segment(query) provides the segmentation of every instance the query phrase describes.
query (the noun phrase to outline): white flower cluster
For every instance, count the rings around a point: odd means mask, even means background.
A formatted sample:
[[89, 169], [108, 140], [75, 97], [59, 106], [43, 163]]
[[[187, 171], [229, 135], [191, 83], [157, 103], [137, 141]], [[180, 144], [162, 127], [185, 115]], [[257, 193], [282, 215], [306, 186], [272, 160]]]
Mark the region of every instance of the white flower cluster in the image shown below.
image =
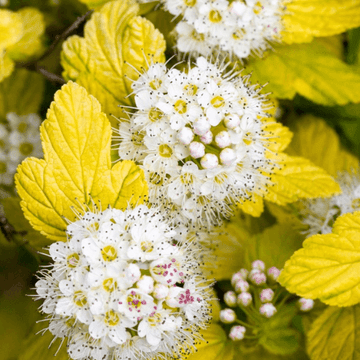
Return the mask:
[[337, 181], [341, 188], [342, 194], [328, 198], [321, 198], [310, 200], [301, 200], [299, 212], [302, 218], [303, 223], [310, 227], [304, 232], [309, 236], [317, 234], [324, 234], [331, 233], [333, 224], [337, 217], [346, 213], [350, 213], [360, 210], [360, 175], [356, 173], [343, 172], [338, 174]]
[[192, 351], [196, 342], [200, 339], [199, 330], [206, 327], [210, 319], [210, 287], [208, 282], [202, 275], [200, 265], [204, 252], [196, 242], [188, 239], [185, 233], [171, 227], [159, 212], [140, 205], [134, 209], [124, 211], [112, 209], [97, 213], [87, 212], [79, 220], [69, 224], [67, 229], [68, 241], [53, 243], [50, 247], [50, 255], [54, 262], [53, 269], [43, 270], [40, 279], [36, 284], [38, 299], [46, 299], [41, 307], [42, 312], [49, 315], [49, 330], [57, 338], [68, 338], [68, 354], [72, 359], [119, 360], [136, 360], [173, 358]]
[[8, 113], [6, 117], [8, 124], [0, 124], [0, 185], [10, 186], [13, 182], [13, 178], [17, 167], [21, 161], [30, 156], [39, 157], [43, 156], [40, 139], [39, 128], [41, 121], [37, 114], [31, 114], [23, 116], [19, 116], [14, 113]]
[[119, 153], [121, 158], [136, 161], [145, 171], [149, 187], [149, 199], [150, 203], [176, 211], [185, 218], [207, 225], [214, 225], [218, 220], [218, 215], [228, 216], [231, 212], [229, 205], [245, 201], [268, 185], [269, 179], [263, 172], [270, 173], [274, 164], [268, 158], [267, 150], [269, 139], [275, 136], [265, 129], [270, 123], [265, 112], [270, 107], [265, 96], [259, 94], [261, 89], [248, 83], [248, 78], [241, 78], [237, 72], [225, 72], [226, 64], [212, 64], [201, 56], [193, 67], [189, 66], [187, 73], [174, 69], [167, 70], [166, 64], [155, 64], [150, 66], [149, 70], [133, 83], [137, 112], [132, 115], [128, 121], [121, 121], [119, 131]]
[[176, 26], [175, 31], [177, 35], [177, 47], [180, 52], [189, 53], [195, 56], [200, 55], [209, 56], [215, 49], [235, 55], [239, 58], [246, 58], [251, 54], [260, 54], [268, 48], [268, 42], [279, 41], [282, 28], [281, 16], [284, 11], [284, 0], [237, 0], [233, 1], [225, 0], [162, 0], [165, 9], [175, 16], [183, 17]]

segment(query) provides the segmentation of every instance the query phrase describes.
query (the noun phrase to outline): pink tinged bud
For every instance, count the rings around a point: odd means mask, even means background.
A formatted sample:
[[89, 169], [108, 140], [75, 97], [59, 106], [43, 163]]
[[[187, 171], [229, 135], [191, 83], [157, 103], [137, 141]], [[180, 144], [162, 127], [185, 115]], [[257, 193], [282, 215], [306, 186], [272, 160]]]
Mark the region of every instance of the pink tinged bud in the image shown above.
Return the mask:
[[216, 155], [212, 154], [205, 154], [207, 155], [203, 156], [200, 162], [202, 167], [205, 169], [212, 169], [217, 167], [218, 165], [218, 159]]
[[301, 298], [298, 301], [300, 311], [306, 312], [312, 310], [314, 306], [314, 300], [311, 299]]
[[274, 281], [278, 281], [277, 280], [280, 274], [280, 270], [279, 269], [275, 267], [270, 267], [272, 268], [269, 268], [267, 272], [270, 279]]
[[194, 134], [190, 128], [186, 127], [184, 127], [178, 134], [178, 138], [181, 143], [185, 145], [187, 145], [191, 143], [194, 138]]
[[249, 306], [252, 302], [252, 295], [248, 292], [243, 292], [237, 296], [237, 303], [240, 307], [241, 305], [245, 307]]
[[243, 277], [243, 278], [245, 281], [247, 277], [249, 273], [249, 271], [247, 269], [243, 268], [241, 269], [240, 269], [238, 273], [240, 273]]
[[229, 166], [233, 164], [236, 159], [236, 155], [235, 151], [230, 148], [226, 148], [220, 152], [220, 160], [222, 164]]
[[246, 278], [241, 271], [242, 270], [244, 269], [242, 269], [238, 272], [233, 274], [231, 280], [231, 285], [234, 287], [236, 283], [240, 280], [245, 280]]
[[215, 142], [217, 146], [221, 148], [225, 148], [231, 145], [231, 141], [229, 133], [226, 131], [220, 131], [215, 137]]
[[272, 317], [277, 311], [275, 307], [272, 303], [268, 303], [261, 305], [261, 307], [259, 309], [260, 314], [268, 318]]
[[245, 334], [246, 330], [247, 329], [243, 326], [237, 325], [239, 326], [233, 326], [230, 331], [229, 336], [230, 339], [234, 341], [239, 341], [243, 339], [244, 339]]
[[249, 289], [249, 283], [245, 280], [240, 279], [235, 285], [235, 291], [239, 293], [240, 292], [247, 292]]
[[229, 129], [234, 129], [240, 125], [240, 118], [236, 115], [229, 115], [225, 117], [224, 122], [225, 126]]
[[260, 294], [260, 298], [261, 302], [265, 303], [270, 302], [273, 300], [274, 296], [274, 291], [272, 289], [268, 288], [267, 289], [263, 289]]
[[161, 284], [156, 284], [154, 287], [153, 293], [153, 297], [158, 300], [160, 300], [164, 299], [168, 296], [169, 290], [168, 286]]
[[144, 275], [140, 279], [137, 283], [137, 287], [142, 291], [148, 294], [152, 292], [154, 289], [154, 281], [152, 277]]
[[237, 300], [236, 293], [232, 291], [229, 291], [224, 294], [224, 300], [227, 306], [232, 307], [236, 306]]
[[203, 157], [205, 154], [205, 147], [202, 143], [194, 141], [194, 142], [191, 143], [189, 147], [190, 149], [190, 155], [195, 159]]
[[225, 309], [220, 311], [220, 321], [226, 324], [228, 324], [233, 323], [236, 319], [236, 315], [234, 310], [230, 309]]
[[210, 129], [211, 128], [211, 124], [204, 118], [201, 118], [201, 119], [195, 122], [194, 121], [193, 128], [194, 133], [200, 136], [202, 136], [207, 133]]
[[255, 260], [252, 264], [252, 269], [257, 269], [261, 271], [265, 271], [265, 263], [263, 261], [259, 260]]
[[209, 144], [211, 143], [213, 139], [213, 135], [211, 131], [210, 130], [205, 133], [205, 134], [200, 137], [200, 140], [205, 144]]
[[136, 282], [140, 279], [141, 273], [139, 267], [135, 264], [129, 264], [125, 271], [126, 280], [130, 283], [134, 284]]
[[259, 274], [255, 274], [250, 278], [253, 283], [258, 286], [266, 284], [267, 279], [265, 274], [263, 273], [257, 273]]

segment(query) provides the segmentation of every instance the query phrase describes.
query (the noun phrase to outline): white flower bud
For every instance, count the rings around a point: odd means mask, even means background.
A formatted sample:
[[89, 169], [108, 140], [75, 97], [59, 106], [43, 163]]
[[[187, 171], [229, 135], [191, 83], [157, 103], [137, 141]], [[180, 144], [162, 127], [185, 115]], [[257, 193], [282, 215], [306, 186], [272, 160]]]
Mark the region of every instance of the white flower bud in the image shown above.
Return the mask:
[[261, 305], [260, 309], [259, 307], [260, 314], [268, 318], [272, 317], [277, 311], [275, 307], [272, 303], [268, 303]]
[[188, 127], [184, 127], [178, 134], [178, 138], [180, 142], [184, 145], [187, 145], [191, 143], [194, 138], [194, 134], [190, 128]]
[[194, 141], [190, 145], [190, 155], [194, 158], [196, 159], [204, 156], [205, 154], [205, 147], [202, 143]]
[[236, 115], [229, 115], [225, 117], [224, 122], [225, 126], [229, 129], [233, 129], [237, 128], [240, 124], [240, 118]]
[[247, 273], [245, 277], [244, 274], [243, 270], [247, 271], [246, 269], [242, 269], [238, 272], [233, 274], [231, 280], [231, 285], [234, 287], [237, 282], [238, 281], [242, 279], [242, 280], [246, 280]]
[[268, 269], [267, 273], [270, 279], [274, 281], [278, 281], [277, 280], [280, 274], [280, 270], [279, 269], [275, 267], [272, 267]]
[[237, 302], [237, 298], [235, 292], [231, 291], [227, 291], [224, 295], [224, 300], [227, 306], [233, 307], [235, 306]]
[[240, 307], [241, 305], [246, 307], [250, 305], [252, 301], [252, 295], [248, 292], [243, 292], [237, 296], [237, 303]]
[[200, 137], [200, 140], [205, 144], [210, 144], [212, 142], [213, 136], [212, 132], [210, 130], [205, 133], [205, 134]]
[[220, 321], [226, 324], [228, 324], [233, 323], [236, 319], [236, 314], [234, 310], [227, 308], [228, 309], [221, 310], [220, 313]]
[[314, 300], [311, 299], [301, 298], [298, 301], [300, 311], [306, 312], [312, 310], [314, 306]]
[[204, 135], [205, 134], [210, 130], [211, 126], [211, 124], [205, 119], [207, 118], [202, 118], [193, 123], [193, 129], [194, 133], [200, 136]]
[[274, 296], [274, 291], [272, 289], [268, 288], [267, 289], [263, 289], [260, 294], [260, 298], [261, 302], [265, 303], [267, 302], [271, 302], [273, 300]]
[[243, 326], [238, 325], [232, 327], [229, 334], [229, 338], [234, 341], [239, 341], [243, 339], [244, 339], [245, 334], [246, 330], [247, 329]]
[[139, 280], [141, 276], [141, 272], [139, 268], [136, 264], [129, 264], [125, 270], [125, 276], [126, 280], [128, 283], [133, 284]]
[[235, 285], [235, 291], [239, 293], [240, 292], [247, 292], [249, 289], [249, 283], [247, 281], [240, 279]]
[[265, 274], [260, 272], [261, 273], [257, 273], [253, 274], [249, 277], [252, 282], [256, 285], [262, 285], [266, 283], [267, 279]]
[[144, 276], [141, 277], [137, 283], [137, 287], [142, 291], [148, 294], [152, 292], [154, 289], [154, 281], [152, 277], [144, 275]]
[[201, 162], [200, 160], [201, 166], [205, 169], [212, 169], [217, 167], [218, 165], [218, 159], [216, 155], [212, 154], [209, 153], [202, 157]]
[[265, 269], [265, 263], [263, 261], [259, 260], [255, 260], [252, 264], [252, 269], [257, 269], [261, 271], [264, 271]]
[[168, 296], [169, 290], [168, 286], [161, 284], [156, 284], [154, 287], [153, 293], [153, 297], [158, 300], [160, 300], [164, 299]]
[[231, 145], [231, 141], [229, 133], [226, 131], [220, 131], [215, 137], [215, 142], [217, 146], [221, 148], [225, 148]]
[[236, 160], [236, 155], [235, 151], [230, 148], [226, 148], [220, 152], [220, 159], [222, 164], [229, 166]]
[[243, 131], [251, 131], [254, 126], [254, 120], [252, 116], [247, 115], [242, 117], [240, 126]]

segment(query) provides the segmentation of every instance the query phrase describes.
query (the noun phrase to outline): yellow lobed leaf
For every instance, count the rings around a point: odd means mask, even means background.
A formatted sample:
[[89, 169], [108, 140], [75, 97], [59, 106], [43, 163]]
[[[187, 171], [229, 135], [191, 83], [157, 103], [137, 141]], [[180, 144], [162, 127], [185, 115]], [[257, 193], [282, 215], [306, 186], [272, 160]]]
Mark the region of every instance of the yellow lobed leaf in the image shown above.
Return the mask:
[[100, 8], [103, 5], [112, 0], [78, 0], [82, 3], [86, 4], [89, 8], [94, 9]]
[[285, 150], [290, 143], [292, 139], [293, 135], [291, 131], [286, 127], [281, 124], [274, 121], [272, 122], [266, 123], [264, 130], [270, 133], [270, 139], [271, 141], [269, 143], [268, 150], [272, 152], [281, 152]]
[[257, 194], [255, 194], [248, 200], [246, 200], [242, 203], [238, 203], [238, 208], [244, 212], [245, 213], [251, 215], [255, 217], [258, 217], [263, 213], [264, 209], [264, 204], [263, 197]]
[[0, 82], [2, 82], [2, 81], [10, 76], [14, 69], [15, 64], [14, 63], [8, 56], [5, 52], [1, 52], [3, 53], [0, 53]]
[[304, 157], [308, 159], [325, 170], [333, 176], [337, 176], [339, 171], [349, 171], [360, 168], [358, 159], [343, 148], [340, 143], [339, 138], [335, 130], [328, 126], [324, 120], [311, 115], [306, 115], [297, 121], [294, 130], [294, 137], [289, 147], [286, 152], [291, 155], [295, 155]]
[[25, 61], [32, 57], [42, 54], [41, 53], [44, 49], [41, 38], [45, 31], [45, 22], [42, 13], [38, 9], [34, 8], [23, 8], [16, 13], [20, 16], [23, 26], [23, 31], [21, 39], [15, 44], [8, 49], [8, 53], [11, 58], [15, 61]]
[[23, 25], [21, 17], [19, 14], [5, 9], [0, 9], [0, 52], [19, 41], [23, 33]]
[[350, 102], [360, 102], [360, 88], [358, 85], [360, 81], [360, 74], [351, 66], [346, 64], [335, 56], [332, 52], [328, 50], [319, 42], [314, 41], [309, 44], [296, 44], [289, 46], [278, 46], [263, 59], [254, 59], [247, 65], [247, 71], [252, 72], [252, 79], [262, 84], [267, 83], [267, 90], [272, 92], [275, 97], [287, 99], [292, 99], [297, 93], [317, 103], [325, 105], [344, 105]]
[[307, 350], [312, 360], [356, 360], [360, 359], [360, 345], [358, 341], [360, 334], [360, 305], [348, 307], [349, 308], [329, 307], [314, 321], [310, 330], [307, 336]]
[[[295, 252], [293, 256], [286, 263], [284, 269], [280, 275], [279, 282], [291, 292], [293, 292], [302, 297], [314, 299], [318, 298], [326, 304], [336, 306], [349, 306], [360, 303], [360, 212], [352, 214], [346, 214], [338, 218], [334, 225], [334, 229], [339, 233], [312, 236], [304, 241], [303, 248]], [[346, 228], [348, 223], [351, 228]]]
[[327, 197], [338, 193], [341, 191], [339, 186], [330, 175], [320, 168], [311, 163], [309, 160], [299, 157], [291, 157], [285, 154], [279, 154], [278, 158], [280, 166], [280, 168], [275, 168], [274, 172], [271, 176], [271, 180], [274, 184], [268, 187], [268, 191], [265, 195], [265, 199], [280, 205], [284, 205], [295, 201], [301, 198], [306, 198]]
[[[137, 79], [140, 72], [147, 68], [149, 63], [165, 61], [164, 53], [165, 49], [165, 42], [161, 33], [155, 29], [152, 23], [146, 19], [136, 16], [139, 9], [138, 5], [130, 0], [110, 2], [104, 5], [99, 12], [95, 12], [85, 26], [83, 38], [72, 36], [64, 43], [61, 58], [61, 62], [64, 69], [63, 75], [66, 79], [75, 81], [84, 87], [99, 100], [105, 112], [120, 117], [124, 115], [119, 105], [134, 106], [133, 96], [129, 96], [132, 91], [131, 87], [132, 81]], [[116, 122], [112, 119], [114, 127]]]
[[65, 240], [66, 219], [73, 221], [75, 216], [71, 206], [79, 212], [83, 211], [81, 204], [92, 205], [92, 201], [101, 201], [101, 207], [105, 209], [108, 205], [118, 208], [126, 208], [128, 203], [133, 204], [141, 202], [147, 193], [147, 187], [142, 170], [131, 161], [119, 162], [111, 167], [110, 151], [111, 141], [111, 126], [98, 101], [93, 97], [88, 95], [85, 89], [73, 82], [69, 82], [57, 92], [40, 130], [43, 146], [45, 160], [30, 158], [26, 159], [19, 167], [15, 179], [18, 192], [22, 200], [21, 205], [26, 217], [34, 228], [52, 240]]
[[285, 30], [282, 34], [282, 42], [291, 43], [310, 42], [315, 37], [321, 37], [333, 35], [341, 33], [349, 29], [360, 26], [360, 2], [357, 0], [292, 0], [286, 2], [287, 13], [283, 18]]

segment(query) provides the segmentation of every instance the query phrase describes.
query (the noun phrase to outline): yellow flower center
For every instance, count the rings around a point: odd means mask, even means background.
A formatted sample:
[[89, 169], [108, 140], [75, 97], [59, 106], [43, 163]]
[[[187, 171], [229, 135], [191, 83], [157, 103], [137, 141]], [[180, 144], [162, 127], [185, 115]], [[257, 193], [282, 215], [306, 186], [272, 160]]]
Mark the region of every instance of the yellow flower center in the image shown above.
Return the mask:
[[192, 38], [196, 41], [201, 41], [201, 42], [205, 40], [205, 36], [203, 34], [199, 33], [195, 30], [194, 29], [191, 35]]
[[117, 282], [112, 278], [108, 278], [103, 281], [103, 288], [108, 292], [113, 292], [117, 287]]
[[159, 146], [159, 152], [160, 156], [167, 158], [171, 157], [173, 152], [171, 148], [171, 147], [166, 144], [163, 144]]
[[116, 259], [117, 257], [117, 252], [115, 248], [111, 245], [106, 245], [101, 251], [102, 257], [104, 261], [108, 261], [110, 262]]
[[158, 326], [162, 321], [163, 320], [160, 314], [159, 313], [155, 313], [154, 315], [149, 317], [148, 320], [149, 325], [153, 327]]
[[27, 123], [23, 122], [21, 122], [18, 126], [18, 130], [20, 133], [24, 133], [26, 132], [28, 127]]
[[5, 174], [7, 170], [7, 164], [3, 162], [0, 162], [0, 174]]
[[120, 320], [119, 316], [114, 310], [110, 310], [105, 314], [105, 318], [104, 320], [106, 324], [110, 326], [114, 326], [118, 324]]
[[34, 149], [32, 144], [28, 143], [22, 143], [19, 148], [21, 154], [25, 156], [27, 156], [29, 155], [33, 152], [33, 148]]
[[232, 35], [232, 37], [236, 40], [238, 40], [242, 39], [245, 33], [246, 32], [242, 29], [239, 29], [235, 31]]
[[193, 180], [193, 175], [190, 173], [185, 173], [180, 176], [180, 179], [182, 183], [187, 185], [192, 184], [194, 179]]
[[219, 108], [225, 105], [225, 101], [223, 97], [219, 96], [216, 96], [210, 101], [214, 108]]
[[163, 118], [164, 114], [161, 110], [155, 107], [152, 107], [149, 112], [148, 116], [150, 121], [155, 122], [161, 120]]
[[196, 85], [192, 84], [187, 84], [184, 88], [186, 94], [190, 96], [192, 96], [196, 95], [198, 88]]
[[74, 302], [77, 306], [82, 307], [86, 305], [87, 304], [87, 300], [85, 294], [81, 291], [76, 291], [74, 294], [74, 299], [73, 297]]
[[259, 14], [262, 10], [262, 5], [260, 1], [259, 1], [255, 4], [254, 9], [255, 10], [253, 10], [255, 14]]
[[149, 241], [145, 241], [141, 242], [141, 249], [143, 252], [147, 252], [148, 253], [152, 252], [154, 248], [153, 244]]
[[145, 132], [144, 131], [140, 131], [132, 134], [131, 143], [132, 141], [135, 145], [139, 146], [143, 145], [143, 140], [145, 136]]
[[164, 178], [160, 175], [157, 173], [153, 173], [155, 172], [151, 173], [150, 172], [149, 181], [150, 183], [154, 185], [162, 186], [164, 182]]
[[209, 20], [214, 23], [217, 23], [221, 21], [222, 19], [222, 17], [219, 11], [215, 10], [211, 10], [209, 14]]
[[179, 113], [179, 114], [183, 114], [186, 113], [187, 109], [187, 103], [183, 100], [180, 99], [176, 101], [174, 105], [175, 111]]
[[185, 5], [191, 7], [195, 6], [195, 5], [197, 1], [198, 0], [184, 0]]
[[162, 84], [162, 81], [159, 79], [155, 79], [153, 80], [152, 80], [149, 84], [152, 89], [155, 90], [159, 89]]
[[74, 268], [78, 265], [79, 259], [80, 258], [78, 254], [76, 253], [72, 253], [74, 254], [70, 254], [67, 258], [67, 263], [68, 267], [73, 268]]

